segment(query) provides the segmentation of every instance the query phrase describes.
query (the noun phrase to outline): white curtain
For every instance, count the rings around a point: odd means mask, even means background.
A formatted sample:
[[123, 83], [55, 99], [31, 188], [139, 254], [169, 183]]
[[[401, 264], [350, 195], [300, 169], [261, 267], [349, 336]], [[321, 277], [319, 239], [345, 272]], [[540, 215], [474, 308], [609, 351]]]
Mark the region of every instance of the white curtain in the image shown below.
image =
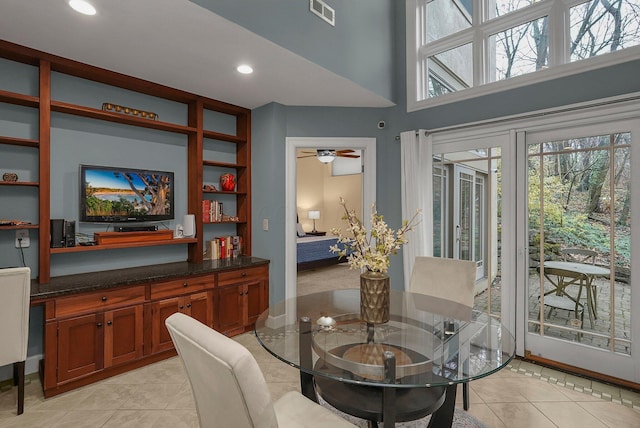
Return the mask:
[[402, 217], [407, 220], [411, 219], [417, 210], [421, 210], [420, 222], [408, 236], [409, 241], [403, 248], [403, 261], [405, 290], [409, 290], [409, 283], [414, 262], [416, 256], [432, 256], [433, 246], [433, 202], [432, 147], [430, 136], [425, 136], [425, 130], [401, 132], [401, 185]]

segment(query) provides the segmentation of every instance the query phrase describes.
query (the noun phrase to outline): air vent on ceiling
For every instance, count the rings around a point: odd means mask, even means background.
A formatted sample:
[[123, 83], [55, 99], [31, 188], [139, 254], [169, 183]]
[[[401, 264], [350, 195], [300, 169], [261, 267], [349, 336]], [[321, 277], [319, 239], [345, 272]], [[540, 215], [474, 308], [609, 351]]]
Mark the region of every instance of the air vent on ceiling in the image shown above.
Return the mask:
[[310, 11], [312, 12], [333, 26], [335, 26], [335, 10], [329, 6], [321, 0], [310, 0]]

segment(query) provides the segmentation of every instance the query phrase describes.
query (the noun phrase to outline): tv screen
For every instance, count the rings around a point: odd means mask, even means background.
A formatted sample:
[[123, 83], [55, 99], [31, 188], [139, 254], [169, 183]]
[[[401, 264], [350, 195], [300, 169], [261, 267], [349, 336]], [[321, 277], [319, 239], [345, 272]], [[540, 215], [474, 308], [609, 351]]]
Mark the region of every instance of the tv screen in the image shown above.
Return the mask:
[[169, 220], [174, 218], [174, 172], [169, 172], [100, 166], [80, 165], [80, 222], [128, 222]]

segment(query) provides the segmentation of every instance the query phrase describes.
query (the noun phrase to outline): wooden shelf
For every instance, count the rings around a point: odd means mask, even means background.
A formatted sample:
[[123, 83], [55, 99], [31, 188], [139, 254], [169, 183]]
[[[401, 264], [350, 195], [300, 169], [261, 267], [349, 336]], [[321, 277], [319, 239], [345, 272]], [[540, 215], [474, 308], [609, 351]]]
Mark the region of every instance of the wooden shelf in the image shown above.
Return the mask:
[[39, 182], [24, 182], [16, 181], [18, 182], [2, 181], [0, 179], [0, 185], [15, 186], [28, 186], [37, 187], [39, 186]]
[[219, 167], [230, 168], [239, 169], [246, 168], [246, 165], [242, 165], [233, 163], [221, 162], [216, 161], [204, 160], [203, 163], [204, 166], [210, 166]]
[[11, 230], [30, 229], [38, 229], [40, 225], [34, 224], [28, 224], [24, 225], [0, 225], [0, 230]]
[[242, 192], [232, 191], [234, 192], [229, 191], [211, 190], [203, 190], [203, 193], [214, 194], [220, 194], [239, 195], [246, 195], [246, 192]]
[[51, 110], [58, 112], [79, 116], [108, 121], [118, 123], [141, 127], [184, 134], [191, 134], [196, 132], [196, 128], [180, 125], [128, 115], [87, 107], [56, 101], [51, 101]]
[[39, 99], [38, 97], [21, 94], [7, 91], [0, 90], [0, 102], [2, 102], [30, 107], [39, 107]]
[[51, 254], [73, 253], [77, 252], [94, 251], [118, 249], [129, 248], [155, 246], [168, 245], [190, 244], [199, 242], [197, 238], [182, 238], [178, 239], [165, 240], [157, 241], [130, 242], [119, 244], [108, 244], [85, 246], [78, 245], [74, 247], [54, 248], [49, 249]]
[[247, 139], [238, 136], [220, 133], [213, 131], [207, 130], [203, 130], [203, 134], [204, 138], [212, 139], [234, 143], [245, 143]]
[[40, 143], [36, 140], [10, 137], [4, 137], [0, 136], [0, 143], [5, 144], [18, 146], [33, 147], [38, 148]]
[[245, 224], [246, 222], [247, 221], [243, 221], [237, 220], [239, 221], [227, 221], [207, 222], [205, 221], [202, 223], [206, 225], [211, 224]]

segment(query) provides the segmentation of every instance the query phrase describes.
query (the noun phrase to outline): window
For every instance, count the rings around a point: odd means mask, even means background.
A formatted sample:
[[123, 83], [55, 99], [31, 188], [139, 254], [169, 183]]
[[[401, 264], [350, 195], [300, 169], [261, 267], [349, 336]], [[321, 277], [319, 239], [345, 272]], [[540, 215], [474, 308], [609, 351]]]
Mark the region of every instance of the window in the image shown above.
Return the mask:
[[[407, 49], [408, 111], [470, 97], [487, 92], [502, 90], [560, 76], [638, 58], [640, 48], [640, 0], [407, 0], [407, 40], [415, 40], [415, 44]], [[603, 60], [571, 65], [575, 62], [614, 52]], [[489, 88], [479, 88], [489, 83], [494, 84]], [[546, 70], [542, 77], [535, 72]]]

